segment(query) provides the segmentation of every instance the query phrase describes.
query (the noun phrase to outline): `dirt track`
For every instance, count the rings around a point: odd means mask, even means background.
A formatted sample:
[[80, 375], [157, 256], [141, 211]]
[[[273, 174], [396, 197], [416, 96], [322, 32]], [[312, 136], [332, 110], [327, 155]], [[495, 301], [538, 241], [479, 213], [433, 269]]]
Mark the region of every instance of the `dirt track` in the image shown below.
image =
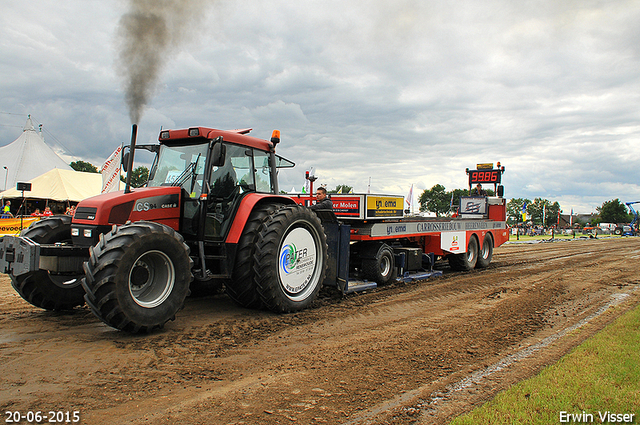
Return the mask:
[[[223, 295], [188, 299], [184, 310], [163, 331], [143, 336], [131, 336], [106, 327], [85, 308], [64, 314], [41, 311], [26, 303], [14, 292], [6, 275], [0, 276], [0, 407], [4, 411], [79, 411], [82, 424], [241, 424], [283, 423], [372, 424], [443, 423], [494, 396], [500, 390], [541, 370], [626, 310], [640, 303], [638, 265], [640, 237], [506, 246], [496, 249], [492, 264], [487, 270], [464, 273], [445, 272], [444, 277], [424, 282], [395, 285], [364, 294], [353, 294], [343, 298], [324, 295], [313, 308], [297, 314], [281, 315], [240, 309]], [[585, 324], [576, 332], [561, 332], [577, 324]], [[600, 307], [617, 303], [603, 313]]]

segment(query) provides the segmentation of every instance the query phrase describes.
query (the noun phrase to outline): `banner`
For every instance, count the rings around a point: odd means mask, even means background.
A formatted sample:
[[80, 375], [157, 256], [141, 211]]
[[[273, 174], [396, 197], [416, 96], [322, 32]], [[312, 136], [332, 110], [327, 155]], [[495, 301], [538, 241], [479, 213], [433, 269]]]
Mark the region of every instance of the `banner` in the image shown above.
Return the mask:
[[102, 188], [101, 193], [106, 193], [119, 190], [120, 186], [121, 157], [123, 146], [119, 145], [116, 149], [107, 159], [100, 169], [100, 172], [102, 176]]
[[22, 220], [18, 218], [0, 219], [0, 235], [7, 235], [18, 236], [22, 230], [28, 228], [31, 224], [40, 219], [40, 217], [30, 217], [28, 218], [23, 218]]

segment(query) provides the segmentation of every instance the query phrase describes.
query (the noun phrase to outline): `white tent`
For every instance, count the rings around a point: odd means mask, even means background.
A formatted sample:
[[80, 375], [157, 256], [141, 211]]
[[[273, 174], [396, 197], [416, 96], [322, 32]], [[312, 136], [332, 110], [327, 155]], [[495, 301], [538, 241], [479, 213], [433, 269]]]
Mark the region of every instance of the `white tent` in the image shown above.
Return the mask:
[[[0, 148], [0, 190], [15, 188], [17, 182], [27, 182], [46, 172], [55, 168], [62, 170], [72, 170], [72, 168], [53, 151], [50, 147], [45, 144], [42, 132], [35, 129], [29, 115], [22, 133], [14, 142]], [[8, 197], [3, 192], [2, 197]]]
[[[44, 199], [58, 201], [65, 201], [78, 202], [89, 197], [97, 195], [101, 193], [102, 185], [102, 174], [94, 173], [80, 172], [72, 170], [53, 169], [29, 181], [32, 184], [31, 191], [24, 191], [24, 197], [28, 199]], [[19, 191], [14, 188], [1, 192], [2, 198], [18, 198], [22, 197], [22, 191]]]

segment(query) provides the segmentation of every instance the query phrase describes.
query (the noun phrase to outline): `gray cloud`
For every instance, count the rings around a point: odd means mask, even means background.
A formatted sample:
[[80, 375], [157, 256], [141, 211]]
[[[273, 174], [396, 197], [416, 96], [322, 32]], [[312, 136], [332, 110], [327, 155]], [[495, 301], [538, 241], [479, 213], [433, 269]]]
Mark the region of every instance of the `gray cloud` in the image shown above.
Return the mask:
[[[357, 191], [365, 191], [370, 177], [373, 191], [406, 194], [413, 183], [415, 193], [441, 182], [449, 189], [466, 186], [465, 169], [479, 162], [500, 161], [508, 168], [504, 178], [507, 196], [559, 200], [564, 209], [588, 212], [608, 199], [640, 200], [638, 92], [639, 88], [640, 4], [632, 1], [587, 1], [515, 3], [507, 1], [439, 3], [414, 1], [305, 3], [286, 1], [237, 3], [203, 0], [200, 21], [190, 21], [188, 12], [175, 24], [189, 30], [158, 57], [161, 63], [140, 127], [139, 140], [154, 141], [160, 128], [202, 125], [223, 128], [252, 127], [257, 137], [268, 138], [275, 127], [283, 131], [279, 152], [297, 162], [296, 170], [281, 173], [282, 189], [301, 188], [305, 169], [315, 167], [320, 183], [353, 185]], [[124, 3], [81, 2], [77, 0], [59, 6], [36, 0], [30, 6], [43, 14], [25, 14], [21, 3], [9, 1], [0, 19], [0, 111], [35, 115], [75, 156], [96, 162], [107, 156], [116, 144], [129, 139], [129, 118], [119, 73], [114, 66], [118, 57], [118, 29], [123, 15], [131, 12]], [[7, 144], [20, 135], [12, 125], [23, 125], [23, 119], [0, 113], [0, 144]], [[146, 61], [134, 68], [145, 70]]]

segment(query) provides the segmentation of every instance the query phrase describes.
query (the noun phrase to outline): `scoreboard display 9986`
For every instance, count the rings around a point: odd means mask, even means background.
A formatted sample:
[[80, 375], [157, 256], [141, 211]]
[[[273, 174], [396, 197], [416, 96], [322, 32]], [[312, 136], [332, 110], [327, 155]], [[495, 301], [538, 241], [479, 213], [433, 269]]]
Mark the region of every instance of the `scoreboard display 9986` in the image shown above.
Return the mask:
[[487, 183], [496, 184], [500, 184], [501, 180], [501, 174], [502, 174], [500, 169], [493, 169], [489, 170], [469, 170], [469, 184], [472, 186], [479, 183], [482, 184], [489, 184]]

